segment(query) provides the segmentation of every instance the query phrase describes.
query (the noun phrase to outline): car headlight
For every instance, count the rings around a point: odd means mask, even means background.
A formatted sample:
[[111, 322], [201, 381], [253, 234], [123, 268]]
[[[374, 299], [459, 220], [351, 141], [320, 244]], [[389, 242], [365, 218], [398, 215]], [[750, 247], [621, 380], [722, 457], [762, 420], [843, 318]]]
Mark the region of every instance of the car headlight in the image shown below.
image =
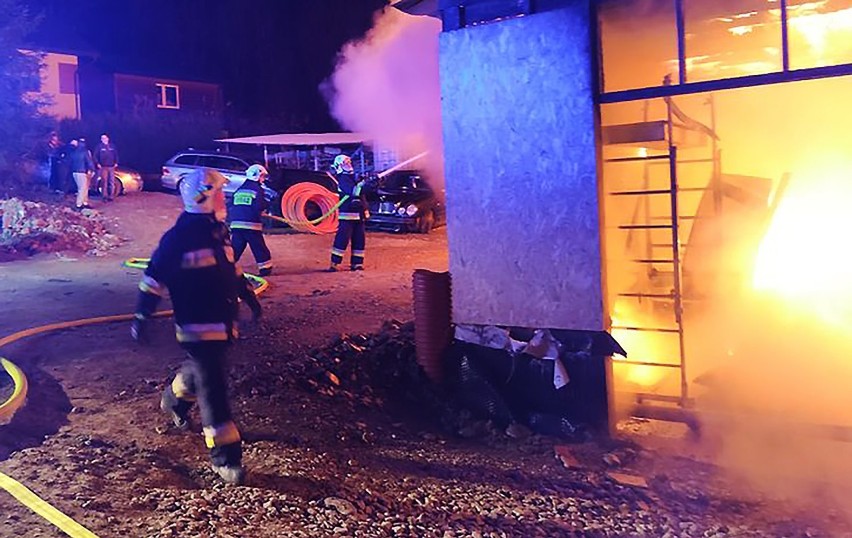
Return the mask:
[[410, 204], [405, 208], [405, 212], [407, 216], [411, 217], [415, 215], [418, 211], [418, 207], [414, 204]]
[[400, 216], [401, 216], [405, 215], [406, 211], [407, 210], [403, 207], [398, 207], [396, 211], [396, 213]]

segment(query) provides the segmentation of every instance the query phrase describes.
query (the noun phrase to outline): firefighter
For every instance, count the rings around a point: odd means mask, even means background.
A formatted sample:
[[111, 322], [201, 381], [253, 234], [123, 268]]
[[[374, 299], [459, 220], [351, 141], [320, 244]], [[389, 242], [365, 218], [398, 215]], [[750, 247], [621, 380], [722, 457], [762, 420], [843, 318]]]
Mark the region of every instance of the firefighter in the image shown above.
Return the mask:
[[351, 271], [362, 271], [364, 267], [365, 245], [366, 238], [365, 227], [365, 222], [368, 217], [368, 212], [362, 192], [366, 181], [357, 181], [350, 157], [342, 154], [335, 157], [332, 165], [338, 185], [338, 193], [341, 199], [348, 197], [339, 207], [338, 226], [331, 253], [331, 264], [327, 271], [336, 272], [344, 257], [345, 251], [351, 240], [350, 267]]
[[187, 359], [161, 397], [161, 408], [180, 429], [188, 429], [188, 414], [194, 403], [198, 404], [206, 444], [209, 450], [213, 470], [227, 483], [239, 484], [245, 479], [241, 462], [241, 436], [232, 418], [226, 391], [225, 366], [226, 349], [237, 336], [238, 297], [249, 306], [256, 321], [261, 316], [261, 308], [249, 282], [235, 264], [227, 227], [215, 215], [225, 209], [223, 186], [227, 181], [219, 172], [209, 169], [199, 169], [184, 177], [179, 186], [185, 209], [173, 227], [164, 234], [152, 256], [139, 287], [140, 291], [131, 334], [136, 341], [145, 342], [147, 320], [155, 311], [160, 300], [167, 290], [173, 305], [177, 340], [187, 353]]
[[271, 274], [273, 264], [270, 251], [265, 242], [262, 230], [262, 215], [267, 208], [267, 204], [262, 186], [268, 175], [267, 169], [257, 163], [249, 167], [246, 172], [247, 179], [235, 193], [227, 209], [228, 219], [235, 256], [238, 262], [247, 245], [250, 247], [258, 267], [260, 276], [267, 276]]

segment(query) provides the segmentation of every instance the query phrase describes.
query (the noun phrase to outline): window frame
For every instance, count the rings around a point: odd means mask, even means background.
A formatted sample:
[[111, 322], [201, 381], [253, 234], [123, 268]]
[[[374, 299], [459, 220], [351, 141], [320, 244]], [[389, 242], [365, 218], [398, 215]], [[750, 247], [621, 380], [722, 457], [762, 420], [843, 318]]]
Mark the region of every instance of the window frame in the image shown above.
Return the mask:
[[[178, 110], [181, 108], [180, 99], [180, 87], [178, 84], [162, 83], [155, 83], [158, 93], [157, 109], [165, 109]], [[174, 89], [175, 93], [175, 105], [168, 104], [167, 99], [167, 91], [170, 89]]]
[[64, 62], [61, 61], [57, 63], [58, 83], [58, 95], [75, 95], [79, 94], [78, 81], [78, 66], [76, 63]]
[[686, 59], [686, 35], [683, 0], [673, 0], [675, 7], [675, 15], [678, 49], [679, 78], [668, 85], [653, 86], [622, 90], [606, 91], [604, 84], [602, 36], [600, 35], [597, 8], [591, 17], [598, 31], [595, 40], [597, 62], [595, 66], [598, 74], [598, 104], [604, 104], [716, 91], [781, 83], [852, 75], [852, 63], [838, 64], [828, 66], [790, 69], [788, 17], [788, 0], [779, 0], [781, 36], [781, 70], [763, 74], [689, 82], [687, 78]]

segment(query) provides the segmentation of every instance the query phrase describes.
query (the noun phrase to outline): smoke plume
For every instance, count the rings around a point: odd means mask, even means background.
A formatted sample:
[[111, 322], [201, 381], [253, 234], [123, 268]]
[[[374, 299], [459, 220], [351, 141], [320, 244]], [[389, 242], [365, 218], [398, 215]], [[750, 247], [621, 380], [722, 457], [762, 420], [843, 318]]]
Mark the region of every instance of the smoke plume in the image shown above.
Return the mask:
[[373, 140], [376, 153], [389, 149], [397, 152], [399, 161], [428, 150], [428, 157], [413, 165], [425, 170], [434, 183], [443, 184], [442, 175], [443, 166], [442, 157], [439, 72], [438, 61], [438, 37], [441, 28], [440, 21], [429, 17], [411, 16], [390, 7], [376, 15], [374, 26], [362, 40], [350, 42], [340, 52], [335, 71], [323, 88], [332, 113], [342, 126], [354, 132], [364, 133]]

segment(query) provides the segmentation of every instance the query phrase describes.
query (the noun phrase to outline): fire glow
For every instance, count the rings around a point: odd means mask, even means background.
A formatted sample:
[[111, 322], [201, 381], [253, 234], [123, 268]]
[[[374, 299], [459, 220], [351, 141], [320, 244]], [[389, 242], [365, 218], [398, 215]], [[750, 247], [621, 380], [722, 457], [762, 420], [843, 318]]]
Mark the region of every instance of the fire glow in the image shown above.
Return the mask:
[[795, 178], [782, 198], [758, 251], [752, 283], [755, 290], [772, 295], [789, 303], [794, 308], [803, 308], [814, 312], [825, 322], [840, 325], [852, 322], [852, 253], [846, 245], [844, 237], [848, 230], [852, 230], [852, 215], [847, 202], [852, 199], [852, 161], [813, 165], [805, 175]]

